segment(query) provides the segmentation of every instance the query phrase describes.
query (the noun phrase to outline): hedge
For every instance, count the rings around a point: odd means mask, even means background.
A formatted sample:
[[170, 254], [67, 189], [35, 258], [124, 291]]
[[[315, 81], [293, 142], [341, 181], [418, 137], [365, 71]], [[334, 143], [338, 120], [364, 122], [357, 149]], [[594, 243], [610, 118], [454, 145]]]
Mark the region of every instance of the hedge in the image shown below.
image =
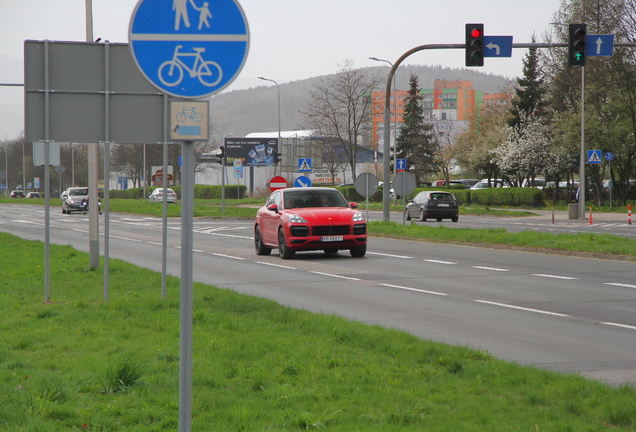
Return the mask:
[[[109, 191], [109, 197], [115, 199], [147, 199], [150, 194], [156, 189], [161, 188], [162, 187], [147, 187], [146, 190], [147, 196], [143, 197], [143, 188], [134, 188], [123, 190], [113, 190]], [[218, 185], [194, 185], [194, 199], [222, 199], [222, 186]], [[225, 185], [225, 198], [231, 199], [235, 199], [239, 198], [238, 194], [240, 193], [240, 198], [245, 198], [247, 187], [244, 185]], [[181, 186], [179, 185], [169, 187], [177, 193], [178, 199], [181, 199]]]

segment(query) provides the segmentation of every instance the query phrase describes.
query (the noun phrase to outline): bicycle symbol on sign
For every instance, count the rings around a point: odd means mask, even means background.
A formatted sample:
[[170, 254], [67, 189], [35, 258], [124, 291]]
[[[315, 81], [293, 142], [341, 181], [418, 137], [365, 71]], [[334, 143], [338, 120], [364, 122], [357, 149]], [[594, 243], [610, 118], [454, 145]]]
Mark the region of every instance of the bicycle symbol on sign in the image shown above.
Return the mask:
[[[213, 61], [203, 60], [201, 53], [205, 52], [205, 48], [201, 47], [196, 47], [192, 49], [195, 51], [190, 53], [178, 52], [184, 46], [178, 45], [175, 49], [172, 59], [161, 64], [158, 70], [158, 77], [163, 84], [171, 87], [176, 86], [183, 80], [184, 74], [184, 69], [188, 71], [191, 78], [197, 77], [202, 84], [208, 87], [216, 86], [222, 80], [222, 70], [219, 64]], [[184, 57], [194, 57], [195, 59], [192, 68], [188, 67], [189, 66], [180, 59]]]
[[203, 118], [202, 114], [196, 111], [195, 107], [186, 108], [185, 105], [182, 109], [182, 111], [176, 114], [176, 120], [180, 123], [184, 122], [188, 119], [192, 120], [197, 123], [201, 122]]

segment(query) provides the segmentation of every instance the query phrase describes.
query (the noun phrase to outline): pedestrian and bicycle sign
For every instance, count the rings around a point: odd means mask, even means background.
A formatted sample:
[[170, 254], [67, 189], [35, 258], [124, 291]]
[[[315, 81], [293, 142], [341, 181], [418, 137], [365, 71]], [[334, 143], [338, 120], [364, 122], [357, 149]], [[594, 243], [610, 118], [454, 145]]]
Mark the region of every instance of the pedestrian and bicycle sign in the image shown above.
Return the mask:
[[131, 18], [129, 33], [130, 47], [134, 58], [143, 75], [156, 87], [163, 92], [180, 98], [200, 98], [211, 95], [228, 86], [236, 77], [246, 61], [249, 45], [249, 30], [243, 10], [235, 0], [139, 0]]

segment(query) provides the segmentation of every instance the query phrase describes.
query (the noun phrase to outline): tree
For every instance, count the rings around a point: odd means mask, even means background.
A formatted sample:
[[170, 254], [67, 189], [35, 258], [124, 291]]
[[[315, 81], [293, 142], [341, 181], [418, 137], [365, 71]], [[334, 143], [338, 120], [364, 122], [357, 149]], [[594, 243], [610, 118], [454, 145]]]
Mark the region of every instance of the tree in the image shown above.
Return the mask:
[[551, 170], [556, 159], [551, 152], [552, 143], [548, 128], [544, 119], [521, 112], [520, 123], [507, 129], [508, 138], [505, 143], [494, 150], [493, 162], [497, 164], [502, 173], [514, 181], [517, 186], [521, 186], [524, 179], [530, 180], [531, 185], [537, 174]]
[[396, 157], [407, 159], [408, 169], [416, 176], [416, 184], [420, 184], [425, 179], [428, 174], [437, 172], [438, 168], [438, 162], [436, 158], [437, 144], [432, 132], [433, 128], [432, 124], [424, 122], [422, 103], [417, 75], [411, 74], [409, 82], [409, 93], [405, 99], [404, 112], [404, 121], [396, 141]]
[[370, 126], [371, 101], [369, 100], [373, 90], [381, 82], [377, 75], [364, 69], [353, 69], [353, 64], [351, 60], [345, 60], [338, 73], [331, 78], [321, 78], [312, 91], [310, 91], [311, 98], [306, 110], [301, 112], [305, 117], [306, 128], [314, 130], [317, 137], [325, 138], [338, 144], [351, 168], [354, 179], [356, 176], [356, 165], [358, 144], [364, 135], [368, 133]]
[[[536, 48], [530, 48], [523, 61], [523, 77], [517, 78], [518, 86], [515, 90], [515, 96], [512, 101], [512, 107], [510, 111], [513, 116], [507, 121], [510, 126], [518, 125], [521, 121], [521, 114], [543, 116], [545, 113], [544, 104], [545, 106], [544, 98], [547, 90], [546, 90], [540, 69], [539, 56]], [[532, 44], [536, 42], [536, 38], [533, 34], [531, 40]]]

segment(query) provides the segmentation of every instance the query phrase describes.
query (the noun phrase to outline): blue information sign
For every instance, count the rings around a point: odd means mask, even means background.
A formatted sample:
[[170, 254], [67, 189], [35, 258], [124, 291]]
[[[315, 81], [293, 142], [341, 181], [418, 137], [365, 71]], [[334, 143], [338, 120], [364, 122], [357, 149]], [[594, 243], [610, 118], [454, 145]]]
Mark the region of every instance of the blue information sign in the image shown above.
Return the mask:
[[310, 158], [302, 158], [298, 159], [298, 171], [301, 172], [311, 172], [312, 170], [312, 159]]
[[586, 56], [610, 56], [613, 54], [614, 40], [614, 35], [586, 35]]
[[589, 150], [587, 153], [588, 158], [587, 159], [587, 163], [593, 164], [598, 163], [599, 165], [602, 161], [601, 159], [602, 151], [600, 150]]
[[396, 168], [399, 170], [405, 170], [406, 168], [406, 159], [397, 159], [396, 162]]
[[236, 77], [246, 61], [249, 45], [249, 30], [243, 10], [235, 0], [139, 0], [131, 18], [129, 29], [129, 41], [133, 57], [144, 76], [156, 87], [163, 92], [180, 98], [200, 98], [216, 93], [229, 85]]
[[614, 154], [611, 152], [606, 152], [604, 158], [608, 161], [612, 161], [614, 158]]
[[486, 48], [484, 51], [484, 57], [512, 57], [513, 36], [484, 36], [484, 44]]
[[294, 186], [295, 187], [311, 187], [312, 183], [311, 179], [305, 176], [299, 176], [299, 177], [295, 179]]

